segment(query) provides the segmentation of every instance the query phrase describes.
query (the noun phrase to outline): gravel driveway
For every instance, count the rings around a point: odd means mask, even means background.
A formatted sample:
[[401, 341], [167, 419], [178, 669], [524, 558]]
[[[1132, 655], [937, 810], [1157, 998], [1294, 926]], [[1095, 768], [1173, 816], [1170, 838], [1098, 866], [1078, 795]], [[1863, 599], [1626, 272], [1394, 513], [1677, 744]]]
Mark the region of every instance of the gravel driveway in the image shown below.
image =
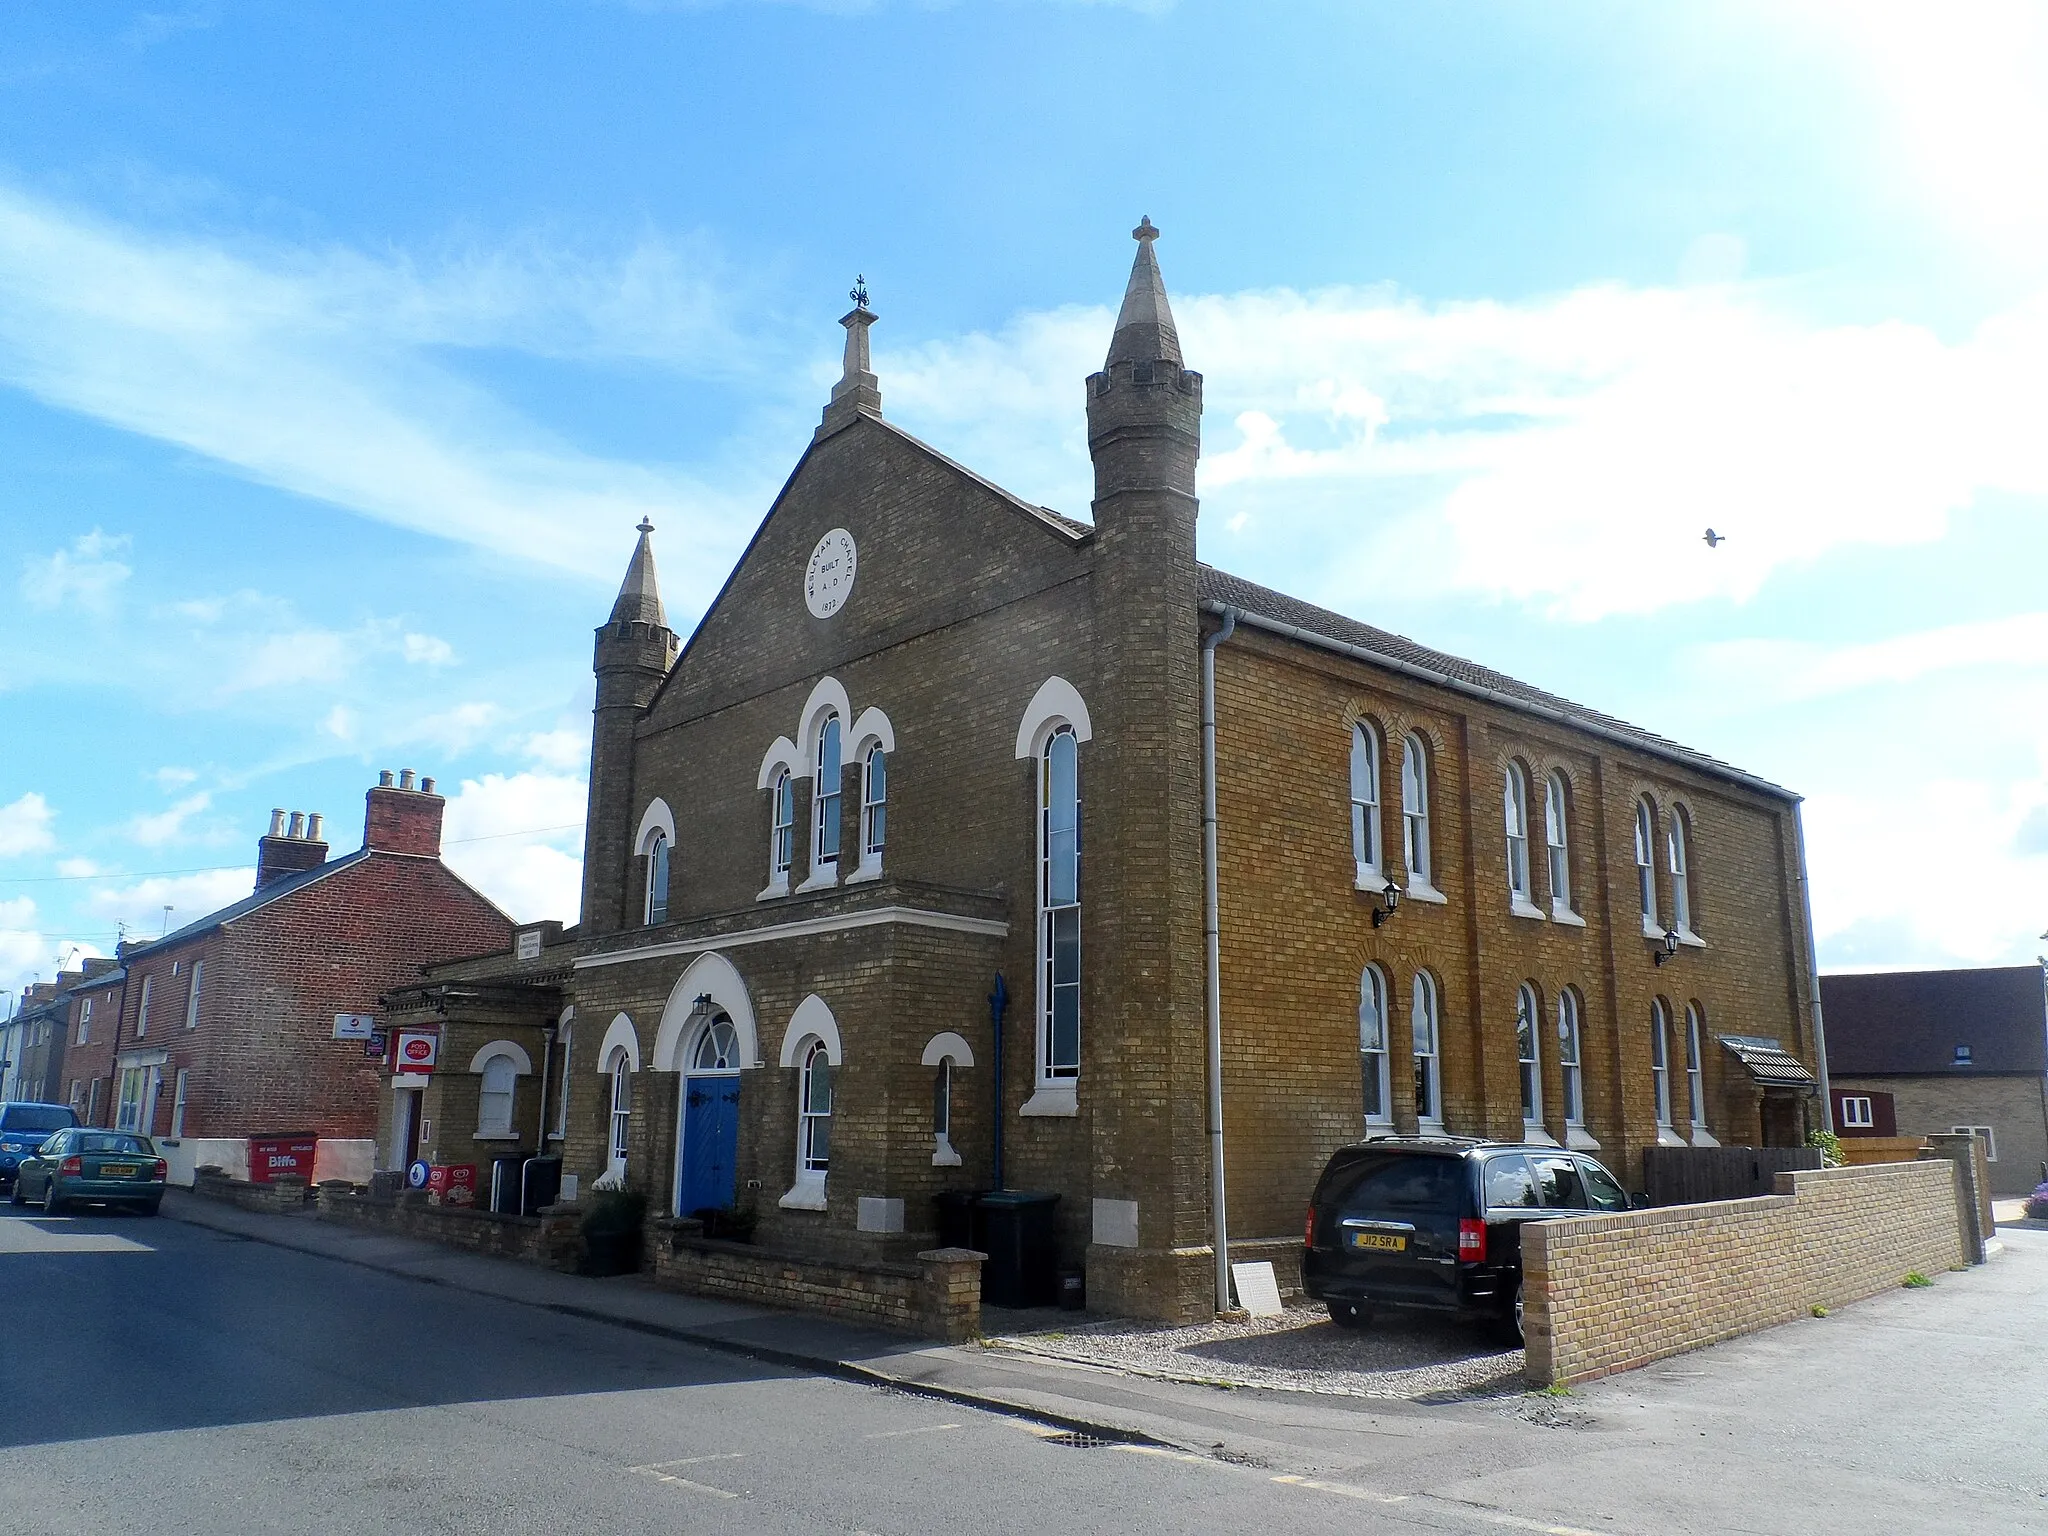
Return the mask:
[[1460, 1320], [1391, 1315], [1362, 1330], [1340, 1328], [1321, 1307], [1290, 1307], [1281, 1317], [1177, 1327], [1115, 1319], [990, 1337], [988, 1346], [1165, 1379], [1390, 1399], [1425, 1400], [1523, 1390], [1523, 1351], [1501, 1349], [1484, 1327]]

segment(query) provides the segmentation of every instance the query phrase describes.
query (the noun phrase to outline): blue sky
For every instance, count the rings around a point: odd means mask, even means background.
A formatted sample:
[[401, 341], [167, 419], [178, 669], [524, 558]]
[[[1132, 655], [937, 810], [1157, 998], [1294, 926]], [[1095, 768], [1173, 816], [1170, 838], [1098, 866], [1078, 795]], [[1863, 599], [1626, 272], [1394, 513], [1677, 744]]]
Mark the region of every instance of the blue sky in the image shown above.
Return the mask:
[[1805, 793], [1822, 961], [1831, 968], [2020, 961], [2048, 921], [2048, 369], [2048, 27], [2037, 7], [1239, 4], [960, 0], [959, 4], [221, 3], [0, 8], [0, 576], [11, 598], [0, 683], [0, 987], [199, 912], [242, 893], [271, 806], [324, 812], [338, 852], [357, 844], [363, 791], [379, 767], [416, 766], [450, 791], [449, 858], [518, 916], [573, 918], [589, 700], [588, 648], [643, 514], [653, 517], [672, 619], [693, 623], [803, 446], [835, 372], [846, 288], [864, 271], [876, 297], [876, 364], [890, 416], [1028, 498], [1086, 515], [1080, 381], [1100, 360], [1140, 212], [1153, 217], [1189, 360], [1207, 376], [1204, 558], [1616, 712]]

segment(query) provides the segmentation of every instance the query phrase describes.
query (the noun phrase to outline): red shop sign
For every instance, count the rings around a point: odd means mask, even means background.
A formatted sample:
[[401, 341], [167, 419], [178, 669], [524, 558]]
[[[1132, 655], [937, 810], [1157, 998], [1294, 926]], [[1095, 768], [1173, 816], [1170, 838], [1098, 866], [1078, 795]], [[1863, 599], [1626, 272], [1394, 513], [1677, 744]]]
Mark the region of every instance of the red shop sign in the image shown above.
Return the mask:
[[426, 1030], [420, 1031], [402, 1030], [397, 1033], [394, 1070], [398, 1073], [411, 1074], [430, 1074], [437, 1064], [439, 1036], [437, 1031]]
[[317, 1137], [312, 1135], [250, 1136], [249, 1144], [250, 1182], [267, 1184], [284, 1175], [296, 1175], [309, 1183], [313, 1180]]

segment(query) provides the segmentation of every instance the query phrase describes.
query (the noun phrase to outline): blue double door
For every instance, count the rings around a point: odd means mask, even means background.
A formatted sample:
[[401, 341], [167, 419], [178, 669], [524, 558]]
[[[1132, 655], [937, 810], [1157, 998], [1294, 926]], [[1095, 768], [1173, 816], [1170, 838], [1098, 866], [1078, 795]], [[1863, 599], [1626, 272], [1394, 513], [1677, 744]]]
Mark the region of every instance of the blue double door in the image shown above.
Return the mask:
[[703, 1209], [730, 1209], [734, 1202], [740, 1080], [737, 1075], [691, 1076], [685, 1077], [681, 1153], [676, 1212], [686, 1216]]

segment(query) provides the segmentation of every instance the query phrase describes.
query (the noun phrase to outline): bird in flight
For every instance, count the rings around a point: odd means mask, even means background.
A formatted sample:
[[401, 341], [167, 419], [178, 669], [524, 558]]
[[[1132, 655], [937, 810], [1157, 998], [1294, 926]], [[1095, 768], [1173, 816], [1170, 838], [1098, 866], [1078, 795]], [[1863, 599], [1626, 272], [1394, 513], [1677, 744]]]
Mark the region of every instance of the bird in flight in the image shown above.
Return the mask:
[[1725, 541], [1726, 536], [1718, 533], [1710, 526], [1705, 532], [1704, 541], [1710, 549], [1717, 548], [1718, 544]]

